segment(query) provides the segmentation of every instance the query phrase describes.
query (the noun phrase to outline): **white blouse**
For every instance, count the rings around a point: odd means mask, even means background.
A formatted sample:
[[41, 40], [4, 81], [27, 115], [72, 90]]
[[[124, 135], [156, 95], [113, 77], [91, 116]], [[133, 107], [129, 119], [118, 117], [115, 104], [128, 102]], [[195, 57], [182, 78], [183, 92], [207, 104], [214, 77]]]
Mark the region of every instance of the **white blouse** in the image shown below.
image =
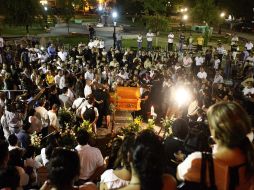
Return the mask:
[[110, 170], [106, 170], [101, 176], [101, 183], [105, 183], [107, 187], [109, 190], [118, 189], [122, 187], [124, 187], [128, 185], [130, 181], [127, 181], [119, 178], [114, 174], [113, 169], [108, 169]]

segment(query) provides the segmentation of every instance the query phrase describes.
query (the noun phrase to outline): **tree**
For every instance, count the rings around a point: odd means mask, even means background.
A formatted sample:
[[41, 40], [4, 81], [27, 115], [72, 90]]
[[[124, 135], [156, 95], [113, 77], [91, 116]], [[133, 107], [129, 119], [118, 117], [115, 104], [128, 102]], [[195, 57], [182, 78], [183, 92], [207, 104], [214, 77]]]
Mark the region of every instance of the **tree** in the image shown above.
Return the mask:
[[254, 1], [252, 0], [240, 0], [242, 1], [236, 0], [216, 0], [217, 3], [219, 7], [222, 7], [227, 13], [232, 15], [237, 18], [239, 18], [241, 17], [247, 20], [253, 20], [254, 16], [253, 7], [254, 9]]
[[69, 34], [69, 23], [71, 19], [74, 15], [75, 11], [73, 6], [74, 0], [57, 0], [57, 7], [58, 7], [55, 12], [55, 14], [59, 16], [64, 19], [65, 23], [67, 24], [68, 32]]
[[214, 0], [196, 0], [195, 5], [192, 11], [192, 15], [193, 19], [200, 22], [204, 22], [204, 21], [209, 25], [216, 22], [219, 18], [218, 8], [216, 6]]
[[39, 1], [31, 0], [0, 0], [1, 6], [5, 8], [2, 10], [1, 10], [3, 15], [5, 16], [5, 20], [8, 24], [13, 25], [19, 25], [28, 26], [32, 24], [35, 18], [35, 16], [39, 14], [40, 10], [40, 8]]

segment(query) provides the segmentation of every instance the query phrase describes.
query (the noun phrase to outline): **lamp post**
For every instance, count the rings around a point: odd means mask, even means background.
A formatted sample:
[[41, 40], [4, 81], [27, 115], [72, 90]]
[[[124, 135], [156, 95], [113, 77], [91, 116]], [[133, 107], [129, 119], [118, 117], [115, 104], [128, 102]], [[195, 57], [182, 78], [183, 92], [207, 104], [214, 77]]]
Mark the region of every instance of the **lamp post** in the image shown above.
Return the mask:
[[[226, 12], [221, 12], [220, 15], [221, 20], [223, 20], [226, 14], [224, 13]], [[219, 32], [217, 33], [221, 34], [222, 30], [222, 23], [220, 23], [219, 26]]]
[[113, 46], [115, 50], [116, 47], [116, 24], [117, 24], [116, 20], [117, 16], [117, 12], [114, 11], [112, 12], [113, 24], [114, 29], [113, 34], [113, 42], [114, 40]]

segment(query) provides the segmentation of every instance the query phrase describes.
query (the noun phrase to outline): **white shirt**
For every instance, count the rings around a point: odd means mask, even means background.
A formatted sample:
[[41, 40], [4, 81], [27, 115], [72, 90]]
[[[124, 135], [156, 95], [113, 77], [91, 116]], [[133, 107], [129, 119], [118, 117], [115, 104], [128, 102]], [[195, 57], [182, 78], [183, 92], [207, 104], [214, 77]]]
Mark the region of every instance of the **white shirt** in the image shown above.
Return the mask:
[[173, 43], [174, 38], [174, 34], [170, 33], [168, 36], [168, 43]]
[[97, 168], [103, 166], [103, 158], [101, 152], [98, 148], [92, 147], [90, 145], [86, 145], [82, 146], [83, 145], [77, 145], [75, 149], [77, 150], [80, 158], [80, 164], [81, 166], [79, 179], [87, 180], [88, 179], [93, 175]]
[[197, 77], [200, 79], [206, 79], [207, 78], [207, 74], [204, 70], [204, 72], [198, 72]]
[[124, 80], [128, 80], [129, 79], [128, 74], [126, 71], [124, 74], [119, 73], [118, 76], [122, 78]]
[[239, 41], [237, 36], [234, 36], [231, 40], [231, 45], [235, 45], [237, 41], [238, 42]]
[[216, 49], [218, 53], [219, 54], [223, 54], [225, 50], [223, 46], [219, 47], [216, 48], [218, 49]]
[[254, 94], [254, 87], [250, 88], [246, 87], [243, 89], [243, 94], [246, 95], [250, 94]]
[[60, 80], [61, 76], [60, 75], [56, 75], [54, 78], [56, 86], [59, 87], [60, 83]]
[[1, 48], [4, 47], [4, 40], [1, 36], [0, 38], [0, 46]]
[[152, 42], [153, 38], [154, 34], [153, 36], [153, 33], [149, 33], [149, 31], [146, 35], [147, 39], [147, 41]]
[[77, 98], [73, 103], [72, 107], [75, 111], [76, 109], [76, 115], [79, 117], [81, 117], [81, 112], [82, 108], [86, 106], [87, 105], [88, 105], [87, 99], [86, 101], [85, 98]]
[[191, 67], [192, 62], [193, 62], [191, 57], [183, 57], [183, 66], [186, 67]]
[[66, 61], [67, 57], [68, 53], [67, 55], [67, 52], [63, 51], [59, 51], [58, 53], [58, 57], [63, 61]]
[[85, 79], [88, 80], [93, 80], [94, 78], [94, 73], [87, 71], [85, 74]]
[[92, 94], [92, 90], [91, 86], [87, 85], [85, 85], [84, 92], [85, 97], [86, 97], [91, 94]]
[[204, 58], [202, 57], [197, 57], [195, 58], [196, 66], [201, 66], [204, 62]]
[[44, 107], [40, 106], [35, 108], [36, 114], [37, 117], [41, 120], [42, 124], [43, 127], [47, 127], [49, 120], [48, 112]]
[[50, 122], [50, 125], [55, 127], [59, 129], [60, 127], [59, 121], [57, 117], [56, 113], [55, 113], [51, 110], [49, 110], [48, 113], [49, 118]]
[[137, 40], [137, 42], [142, 42], [142, 37], [143, 39], [142, 35], [138, 35]]
[[214, 68], [216, 71], [219, 67], [220, 61], [221, 63], [220, 59], [216, 59], [214, 63]]
[[62, 89], [65, 87], [66, 87], [65, 80], [65, 76], [61, 76], [60, 80], [59, 81], [59, 88]]
[[247, 50], [252, 50], [253, 46], [254, 45], [250, 42], [248, 43], [246, 43], [245, 46]]
[[114, 170], [112, 169], [108, 169], [110, 170], [106, 170], [101, 176], [101, 183], [104, 183], [107, 187], [107, 189], [119, 189], [119, 188], [127, 186], [130, 182], [131, 181], [128, 181], [121, 179], [114, 174]]
[[220, 75], [215, 75], [213, 83], [216, 83], [214, 84], [219, 83], [223, 83], [224, 81], [222, 76]]
[[75, 96], [72, 90], [68, 88], [67, 95], [70, 99], [72, 101], [76, 100], [75, 99]]
[[99, 43], [99, 48], [102, 49], [106, 46], [105, 45], [104, 41], [101, 40]]

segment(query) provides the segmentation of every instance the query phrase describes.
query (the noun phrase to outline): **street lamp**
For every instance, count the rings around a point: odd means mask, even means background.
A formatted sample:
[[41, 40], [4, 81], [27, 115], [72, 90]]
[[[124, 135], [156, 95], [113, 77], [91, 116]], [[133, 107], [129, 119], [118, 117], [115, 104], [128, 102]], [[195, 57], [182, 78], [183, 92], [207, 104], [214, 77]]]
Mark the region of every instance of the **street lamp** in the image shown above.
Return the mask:
[[116, 47], [116, 24], [117, 24], [116, 20], [118, 15], [116, 11], [114, 11], [112, 12], [113, 24], [114, 29], [113, 34], [113, 42], [114, 40], [113, 46], [115, 50]]
[[223, 18], [225, 17], [225, 12], [221, 12], [220, 17]]
[[182, 15], [184, 16], [182, 17], [184, 21], [188, 20], [188, 15], [184, 14], [186, 15]]
[[[225, 12], [221, 12], [220, 14], [220, 18], [223, 20], [226, 15]], [[219, 26], [219, 32], [217, 33], [221, 34], [222, 30], [222, 23], [220, 23]]]

